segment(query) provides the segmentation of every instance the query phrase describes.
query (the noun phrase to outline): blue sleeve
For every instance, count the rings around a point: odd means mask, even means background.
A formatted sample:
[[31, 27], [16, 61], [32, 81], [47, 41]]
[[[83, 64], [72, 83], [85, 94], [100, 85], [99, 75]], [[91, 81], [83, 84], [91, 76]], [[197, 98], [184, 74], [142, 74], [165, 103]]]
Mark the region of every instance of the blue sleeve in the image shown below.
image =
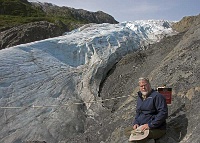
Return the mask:
[[155, 107], [157, 111], [157, 113], [152, 120], [148, 122], [149, 127], [150, 129], [152, 128], [156, 128], [158, 127], [165, 122], [168, 116], [168, 108], [166, 102], [166, 100], [164, 96], [158, 93], [158, 95], [156, 97], [154, 103], [155, 101]]
[[[139, 112], [138, 112], [138, 103], [139, 103], [139, 101], [137, 101], [137, 106], [136, 106], [136, 114], [132, 125], [138, 124], [139, 125], [138, 117], [139, 117]], [[137, 100], [139, 100], [138, 98]], [[139, 97], [138, 97], [139, 98]]]
[[137, 119], [139, 115], [140, 114], [136, 111], [135, 119], [134, 120], [132, 125], [138, 124], [139, 126], [139, 123]]

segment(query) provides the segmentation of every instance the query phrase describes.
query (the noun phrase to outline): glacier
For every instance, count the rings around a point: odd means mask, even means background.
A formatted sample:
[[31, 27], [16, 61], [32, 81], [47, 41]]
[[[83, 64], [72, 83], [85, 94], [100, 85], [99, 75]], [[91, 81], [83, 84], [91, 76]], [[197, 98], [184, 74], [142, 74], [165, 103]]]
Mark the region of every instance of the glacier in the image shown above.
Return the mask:
[[141, 20], [135, 21], [124, 22], [117, 24], [88, 24], [81, 27], [70, 32], [65, 33], [61, 36], [19, 45], [5, 49], [0, 51], [0, 57], [1, 61], [0, 66], [0, 124], [1, 128], [0, 135], [0, 142], [5, 143], [40, 140], [44, 140], [49, 143], [55, 143], [64, 141], [67, 138], [76, 134], [84, 132], [84, 128], [85, 114], [92, 116], [98, 116], [97, 110], [102, 107], [101, 103], [95, 103], [95, 109], [92, 105], [96, 100], [101, 99], [98, 95], [100, 85], [107, 73], [113, 66], [117, 62], [125, 55], [159, 41], [164, 37], [177, 33], [171, 29], [172, 22], [164, 20]]

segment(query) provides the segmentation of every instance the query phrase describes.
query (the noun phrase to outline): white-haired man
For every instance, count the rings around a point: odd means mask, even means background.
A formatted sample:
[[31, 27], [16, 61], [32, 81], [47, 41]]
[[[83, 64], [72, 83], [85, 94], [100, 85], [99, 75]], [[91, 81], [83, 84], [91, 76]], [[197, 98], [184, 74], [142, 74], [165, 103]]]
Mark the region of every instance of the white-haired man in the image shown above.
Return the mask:
[[148, 141], [150, 139], [157, 139], [163, 136], [166, 132], [166, 120], [168, 116], [168, 108], [167, 106], [165, 97], [156, 91], [151, 88], [151, 85], [148, 79], [149, 78], [145, 78], [141, 77], [143, 78], [139, 78], [139, 86], [140, 90], [138, 93], [138, 97], [137, 102], [135, 119], [134, 120], [132, 126], [125, 129], [125, 134], [126, 136], [130, 136], [132, 130], [136, 130], [140, 125], [142, 131], [147, 130], [149, 130], [149, 134], [146, 138], [139, 141], [132, 141], [135, 142], [140, 143], [144, 143]]

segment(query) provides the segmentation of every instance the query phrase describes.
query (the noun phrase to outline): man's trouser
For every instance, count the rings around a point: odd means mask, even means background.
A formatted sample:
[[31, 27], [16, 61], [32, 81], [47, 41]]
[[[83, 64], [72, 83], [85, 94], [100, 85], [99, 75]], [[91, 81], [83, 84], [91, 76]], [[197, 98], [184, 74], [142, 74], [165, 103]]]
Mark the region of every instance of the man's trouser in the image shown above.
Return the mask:
[[[144, 139], [139, 141], [133, 141], [129, 143], [145, 143], [150, 139], [157, 139], [163, 136], [164, 134], [165, 136], [166, 130], [156, 129], [150, 129], [149, 132], [149, 136], [148, 134], [147, 138]], [[124, 133], [127, 138], [129, 138], [131, 134], [132, 129], [133, 131], [133, 126], [131, 126], [126, 128], [125, 127]]]

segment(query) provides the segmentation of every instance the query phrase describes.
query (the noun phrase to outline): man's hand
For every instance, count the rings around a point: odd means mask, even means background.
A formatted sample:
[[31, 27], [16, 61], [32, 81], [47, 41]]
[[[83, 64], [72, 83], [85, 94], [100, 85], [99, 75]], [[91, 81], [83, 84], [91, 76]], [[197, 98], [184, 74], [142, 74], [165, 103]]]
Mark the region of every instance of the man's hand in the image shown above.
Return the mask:
[[140, 126], [137, 124], [136, 123], [133, 127], [134, 130], [138, 128]]
[[148, 124], [144, 124], [144, 126], [143, 124], [141, 128], [142, 130], [143, 131], [149, 129], [149, 128]]

